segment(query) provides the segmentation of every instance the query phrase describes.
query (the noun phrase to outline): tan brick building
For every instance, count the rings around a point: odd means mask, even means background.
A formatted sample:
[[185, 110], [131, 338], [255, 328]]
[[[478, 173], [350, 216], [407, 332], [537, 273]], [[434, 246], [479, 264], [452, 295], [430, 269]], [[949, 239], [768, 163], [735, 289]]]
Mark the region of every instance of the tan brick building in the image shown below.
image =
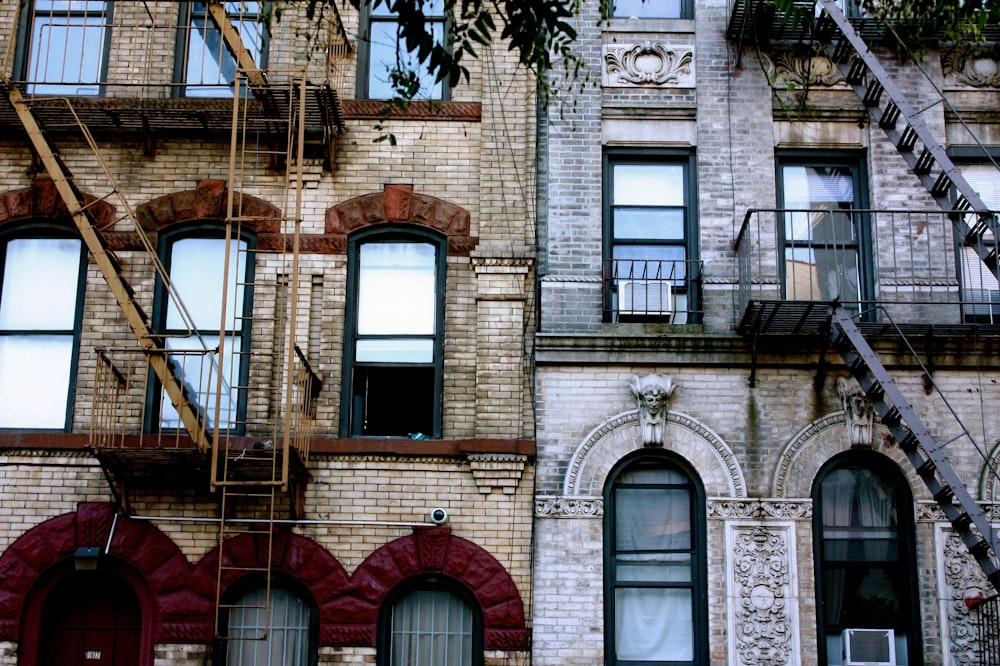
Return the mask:
[[529, 661], [534, 430], [530, 358], [534, 318], [534, 85], [503, 44], [482, 51], [465, 81], [452, 88], [426, 80], [422, 98], [386, 116], [387, 66], [397, 54], [393, 14], [331, 4], [309, 20], [302, 3], [34, 2], [0, 5], [0, 51], [5, 53], [0, 121], [0, 238], [3, 278], [0, 300], [0, 664], [503, 664]]

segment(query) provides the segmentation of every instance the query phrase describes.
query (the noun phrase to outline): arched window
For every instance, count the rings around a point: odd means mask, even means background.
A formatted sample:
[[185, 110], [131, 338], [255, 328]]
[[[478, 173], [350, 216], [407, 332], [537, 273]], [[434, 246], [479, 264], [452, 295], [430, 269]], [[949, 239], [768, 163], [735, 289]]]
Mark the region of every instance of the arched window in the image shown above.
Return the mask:
[[225, 635], [221, 641], [223, 658], [217, 660], [217, 664], [228, 666], [310, 666], [316, 663], [318, 639], [318, 614], [313, 604], [289, 582], [274, 581], [269, 591], [265, 585], [255, 585], [230, 596], [224, 604]]
[[380, 619], [379, 666], [480, 666], [483, 662], [483, 624], [481, 611], [469, 592], [447, 580], [430, 577], [422, 579], [412, 586], [408, 585], [386, 598]]
[[82, 241], [63, 229], [32, 225], [30, 231], [0, 238], [0, 382], [0, 428], [68, 429], [71, 421], [72, 401], [80, 339], [85, 262]]
[[[821, 663], [830, 665], [841, 664], [846, 650], [855, 648], [854, 658], [861, 660], [857, 650], [862, 647], [879, 651], [871, 661], [894, 650], [897, 664], [915, 666], [921, 663], [914, 542], [913, 501], [908, 487], [899, 471], [883, 457], [873, 452], [855, 451], [836, 457], [820, 470], [813, 488], [817, 599]], [[880, 631], [851, 632], [855, 629]]]
[[444, 239], [436, 234], [395, 228], [389, 231], [377, 229], [352, 235], [349, 245], [348, 289], [350, 296], [348, 308], [342, 431], [344, 436], [378, 436], [401, 437], [418, 434], [437, 438], [441, 431], [441, 408], [445, 264]]
[[668, 456], [644, 453], [626, 460], [612, 471], [605, 490], [605, 647], [607, 664], [617, 666], [648, 664], [708, 664], [707, 633], [704, 493], [694, 474], [682, 463]]
[[[164, 234], [160, 242], [160, 253], [174, 289], [183, 304], [183, 309], [168, 294], [162, 282], [157, 286], [156, 316], [159, 332], [165, 336], [165, 344], [175, 371], [208, 418], [209, 427], [218, 419], [220, 428], [241, 433], [245, 418], [249, 363], [249, 344], [254, 267], [253, 256], [254, 242], [252, 237], [233, 238], [228, 250], [223, 228], [216, 226], [190, 229], [174, 234]], [[178, 413], [158, 386], [154, 411], [158, 415], [159, 427], [166, 429], [182, 428]], [[215, 414], [217, 386], [221, 394], [219, 413]], [[221, 357], [211, 352], [221, 345], [223, 349]], [[229, 272], [224, 275], [228, 252]], [[225, 311], [223, 315], [224, 289], [225, 293]]]

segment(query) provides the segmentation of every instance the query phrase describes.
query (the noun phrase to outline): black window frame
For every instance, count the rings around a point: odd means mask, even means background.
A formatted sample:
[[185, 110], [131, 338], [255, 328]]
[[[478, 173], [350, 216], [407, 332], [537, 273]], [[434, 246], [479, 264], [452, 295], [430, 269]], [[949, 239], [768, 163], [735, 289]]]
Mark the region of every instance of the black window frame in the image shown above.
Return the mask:
[[[190, 32], [194, 29], [191, 22], [195, 19], [204, 19], [209, 30], [217, 31], [205, 11], [196, 13], [195, 6], [207, 3], [188, 0], [179, 3], [177, 37], [176, 35], [173, 80], [173, 96], [201, 99], [231, 98], [235, 92], [233, 88], [233, 81], [229, 81], [227, 86], [199, 83], [190, 83], [186, 81], [187, 68], [189, 56]], [[260, 9], [256, 22], [261, 25], [261, 44], [259, 60], [256, 64], [259, 69], [265, 69], [268, 63], [270, 39], [269, 21], [265, 19], [271, 13], [270, 0], [258, 0]], [[228, 11], [229, 2], [224, 2], [228, 16], [237, 28], [242, 16], [245, 21], [248, 15]], [[189, 88], [203, 88], [218, 90], [218, 94], [188, 95]], [[221, 48], [227, 58], [232, 58], [223, 44]], [[248, 94], [244, 89], [243, 94]]]
[[[373, 16], [371, 4], [363, 2], [360, 13], [358, 60], [357, 64], [356, 95], [358, 99], [391, 99], [391, 97], [371, 97], [370, 82], [372, 75], [372, 56], [371, 52], [373, 24], [383, 23], [388, 24], [400, 24], [397, 16]], [[425, 17], [427, 26], [440, 24], [445, 47], [449, 49], [451, 22], [447, 13]], [[447, 101], [451, 99], [452, 91], [448, 78], [446, 76], [439, 81], [441, 88], [440, 97], [428, 96], [422, 85], [414, 99], [418, 100]], [[391, 4], [391, 0], [386, 0], [379, 6], [387, 9]], [[430, 61], [426, 61], [422, 66], [426, 67]]]
[[[700, 275], [695, 273], [694, 268], [700, 265], [700, 246], [698, 212], [697, 167], [695, 150], [685, 149], [639, 148], [606, 148], [603, 154], [602, 182], [603, 238], [603, 252], [605, 267], [603, 296], [603, 321], [608, 322], [663, 322], [672, 320], [670, 316], [652, 314], [620, 315], [616, 291], [621, 277], [616, 274], [614, 254], [615, 248], [621, 246], [683, 247], [684, 251], [684, 277], [670, 280], [676, 293], [683, 293], [688, 301], [685, 308], [687, 323], [701, 323], [702, 296], [700, 292]], [[636, 238], [616, 240], [614, 224], [614, 168], [619, 165], [677, 165], [684, 169], [684, 191], [683, 220], [684, 238], [680, 240], [668, 240], [648, 238]], [[658, 263], [665, 263], [671, 260], [663, 260]], [[678, 313], [683, 310], [674, 307]]]
[[[358, 408], [354, 387], [358, 368], [428, 368], [434, 375], [430, 400], [432, 405], [431, 432], [418, 431], [427, 438], [440, 438], [442, 433], [443, 365], [447, 260], [447, 239], [442, 235], [426, 229], [404, 225], [394, 225], [388, 228], [380, 227], [365, 229], [350, 235], [348, 242], [347, 306], [345, 321], [344, 366], [342, 385], [341, 437], [386, 437], [403, 438], [412, 433], [393, 435], [363, 433], [363, 415], [355, 413]], [[432, 363], [355, 362], [357, 342], [364, 337], [357, 333], [359, 296], [360, 247], [368, 243], [416, 243], [431, 244], [435, 249], [435, 328], [432, 345]], [[401, 400], [406, 399], [406, 389], [397, 396]], [[391, 338], [408, 337], [403, 335], [387, 335]]]
[[309, 648], [308, 666], [318, 666], [318, 656], [320, 633], [320, 621], [318, 604], [308, 587], [293, 576], [280, 572], [271, 572], [269, 582], [264, 574], [249, 574], [234, 582], [224, 591], [219, 609], [219, 629], [216, 633], [212, 654], [212, 666], [226, 666], [228, 655], [227, 649], [230, 641], [218, 635], [223, 631], [222, 626], [228, 634], [229, 613], [233, 603], [255, 589], [268, 587], [272, 590], [276, 588], [282, 588], [297, 597], [309, 607], [310, 614], [309, 625]]
[[6, 268], [7, 247], [10, 242], [23, 239], [53, 239], [60, 238], [77, 240], [80, 244], [80, 252], [73, 329], [38, 330], [34, 329], [24, 330], [16, 329], [0, 330], [0, 335], [27, 335], [72, 334], [72, 341], [64, 423], [61, 428], [20, 427], [12, 428], [2, 427], [0, 431], [26, 431], [70, 432], [72, 427], [76, 389], [77, 384], [87, 278], [88, 252], [87, 247], [74, 228], [66, 225], [44, 220], [35, 220], [24, 224], [12, 225], [0, 232], [0, 302], [3, 297], [2, 289]]
[[[84, 82], [36, 82], [28, 81], [30, 57], [32, 46], [33, 20], [36, 15], [34, 0], [28, 0], [21, 7], [18, 25], [17, 41], [14, 54], [13, 71], [21, 80], [21, 88], [28, 94], [35, 94], [31, 84], [56, 85], [72, 85]], [[102, 48], [100, 70], [98, 76], [99, 80], [93, 83], [99, 88], [96, 94], [75, 94], [65, 91], [44, 93], [39, 91], [38, 95], [82, 97], [103, 97], [106, 93], [107, 75], [109, 66], [114, 8], [114, 0], [103, 0], [104, 10], [101, 15], [104, 34]], [[90, 12], [67, 10], [51, 13], [55, 15], [71, 17], [89, 15]]]
[[[607, 477], [603, 496], [605, 508], [603, 526], [604, 548], [604, 644], [606, 666], [707, 666], [710, 662], [709, 638], [706, 499], [704, 487], [698, 475], [688, 462], [671, 452], [664, 451], [639, 451], [625, 457], [616, 464]], [[622, 487], [616, 483], [623, 472], [645, 464], [671, 468], [687, 477], [687, 484], [643, 484], [639, 487], [685, 488], [689, 491], [690, 504], [691, 550], [692, 581], [687, 585], [665, 583], [661, 587], [689, 587], [692, 591], [693, 659], [687, 662], [679, 661], [662, 662], [619, 660], [616, 655], [616, 619], [615, 589], [628, 586], [617, 581], [615, 526], [616, 507], [615, 490]]]
[[472, 638], [473, 662], [467, 666], [483, 666], [485, 659], [485, 623], [483, 609], [473, 593], [464, 585], [458, 581], [444, 575], [436, 574], [422, 574], [405, 580], [394, 587], [385, 595], [378, 610], [376, 662], [377, 666], [391, 666], [392, 613], [396, 603], [409, 594], [424, 591], [446, 591], [461, 599], [468, 605], [472, 613], [473, 625]]
[[[229, 335], [240, 338], [241, 349], [236, 402], [236, 413], [230, 419], [229, 428], [220, 426], [218, 430], [234, 435], [244, 435], [245, 429], [248, 396], [246, 388], [249, 384], [251, 337], [251, 327], [254, 299], [256, 235], [245, 229], [239, 237], [233, 234], [232, 243], [246, 242], [246, 271], [242, 280], [237, 276], [237, 284], [243, 287], [243, 298], [238, 333]], [[166, 272], [170, 276], [173, 243], [194, 238], [221, 240], [226, 238], [225, 224], [205, 221], [162, 232], [159, 236], [157, 252]], [[162, 384], [157, 377], [149, 382], [145, 428], [146, 432], [171, 432], [176, 429], [163, 426], [160, 408], [164, 398]], [[157, 274], [154, 290], [153, 321], [155, 325], [155, 331], [166, 340], [175, 337], [166, 326], [169, 298], [166, 286]], [[218, 336], [222, 333], [217, 329], [199, 329], [199, 333], [210, 336]], [[231, 293], [226, 298], [234, 298]]]
[[[917, 576], [916, 549], [916, 528], [913, 493], [902, 471], [883, 455], [869, 450], [852, 450], [838, 454], [824, 464], [814, 479], [811, 497], [813, 504], [813, 546], [816, 599], [817, 651], [820, 666], [827, 666], [827, 629], [835, 629], [834, 633], [849, 628], [874, 628], [895, 629], [901, 627], [907, 629], [907, 657], [909, 666], [923, 666], [919, 582]], [[891, 626], [867, 626], [863, 623], [828, 624], [824, 618], [827, 601], [824, 597], [824, 575], [832, 563], [846, 562], [855, 574], [865, 566], [857, 560], [837, 560], [826, 558], [824, 544], [824, 516], [822, 496], [822, 482], [830, 473], [843, 469], [858, 469], [871, 471], [885, 478], [896, 493], [896, 550], [898, 557], [894, 560], [871, 560], [868, 567], [894, 564], [900, 572], [902, 593], [909, 597], [900, 600], [900, 621]]]
[[[839, 151], [808, 149], [804, 150], [778, 150], [775, 156], [775, 169], [776, 195], [780, 210], [787, 210], [783, 172], [784, 166], [797, 166], [821, 168], [846, 168], [851, 170], [854, 201], [852, 210], [859, 211], [850, 215], [855, 239], [850, 243], [834, 243], [839, 247], [851, 247], [856, 253], [858, 265], [858, 280], [860, 304], [860, 317], [864, 322], [869, 320], [875, 315], [871, 306], [876, 300], [876, 278], [874, 271], [873, 243], [869, 205], [869, 186], [866, 154], [862, 151], [843, 150]], [[796, 245], [794, 241], [789, 241], [786, 236], [784, 215], [778, 215], [775, 220], [777, 234], [781, 247], [779, 258], [779, 275], [783, 297], [787, 298], [785, 291], [788, 285], [785, 250]], [[856, 311], [858, 307], [854, 302], [841, 299], [851, 309]]]
[[[963, 265], [964, 265], [963, 248], [968, 247], [961, 236], [956, 232], [954, 236], [955, 242], [955, 260], [958, 273], [959, 287], [963, 304], [962, 313], [962, 319], [964, 323], [980, 324], [993, 324], [1000, 323], [1000, 306], [992, 300], [988, 303], [982, 302], [973, 302], [969, 297], [968, 288], [965, 283]], [[1000, 146], [985, 146], [979, 147], [964, 146], [948, 148], [948, 153], [953, 163], [960, 168], [964, 165], [995, 165], [1000, 164]], [[995, 246], [1000, 240], [995, 238], [992, 242], [988, 240], [983, 241], [988, 246]], [[969, 308], [981, 308], [985, 303], [987, 312], [970, 311]], [[971, 223], [974, 216], [970, 216], [969, 222]], [[952, 189], [957, 197], [957, 190]]]

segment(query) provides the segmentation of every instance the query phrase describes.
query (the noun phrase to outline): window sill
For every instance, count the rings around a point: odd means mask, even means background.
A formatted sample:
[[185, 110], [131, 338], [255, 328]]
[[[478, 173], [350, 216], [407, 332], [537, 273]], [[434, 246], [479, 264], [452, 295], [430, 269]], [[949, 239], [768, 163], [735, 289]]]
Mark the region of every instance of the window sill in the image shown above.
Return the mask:
[[695, 33], [695, 21], [691, 19], [641, 18], [611, 18], [603, 28], [604, 33]]

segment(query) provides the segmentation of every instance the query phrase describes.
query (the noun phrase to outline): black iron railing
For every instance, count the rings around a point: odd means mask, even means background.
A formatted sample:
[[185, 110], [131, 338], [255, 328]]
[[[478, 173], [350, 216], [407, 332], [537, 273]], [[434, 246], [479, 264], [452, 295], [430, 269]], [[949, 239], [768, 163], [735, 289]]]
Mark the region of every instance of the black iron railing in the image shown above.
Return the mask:
[[604, 308], [604, 320], [617, 323], [638, 322], [684, 324], [700, 323], [702, 318], [702, 262], [697, 260], [651, 260], [622, 259], [605, 261], [603, 286]]

